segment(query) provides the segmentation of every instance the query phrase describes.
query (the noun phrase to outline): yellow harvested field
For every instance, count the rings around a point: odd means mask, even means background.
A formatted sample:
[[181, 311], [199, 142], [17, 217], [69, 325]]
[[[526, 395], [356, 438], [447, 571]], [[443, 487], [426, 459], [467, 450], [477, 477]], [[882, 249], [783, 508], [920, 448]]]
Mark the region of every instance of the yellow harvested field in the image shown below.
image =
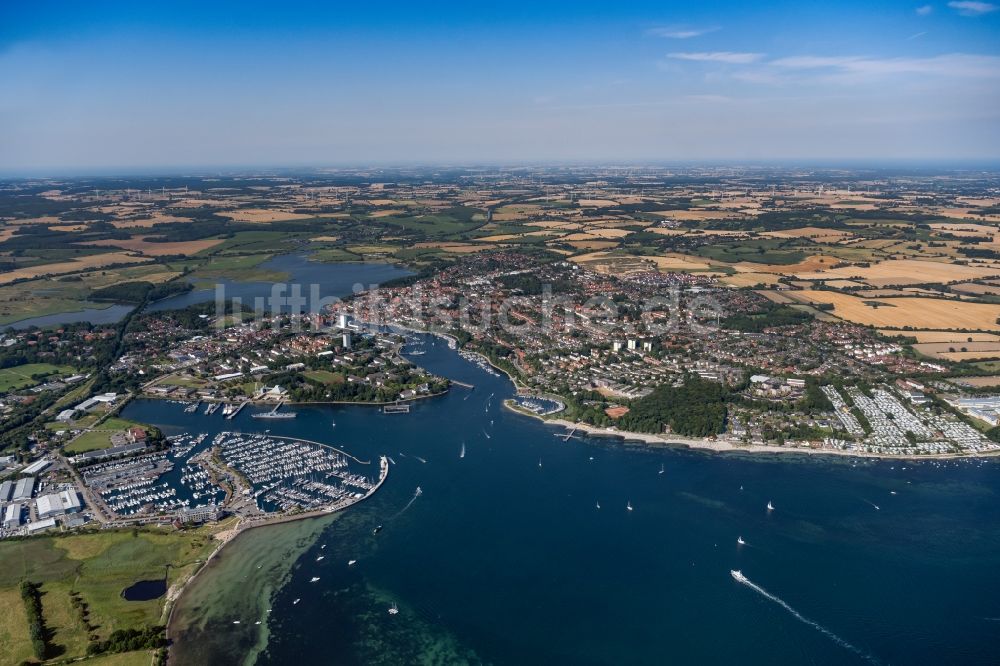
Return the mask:
[[765, 232], [760, 235], [779, 238], [804, 238], [821, 243], [836, 243], [856, 237], [848, 232], [841, 230], [816, 227], [802, 227], [800, 228], [779, 231]]
[[374, 206], [383, 206], [398, 205], [398, 201], [391, 199], [371, 199], [366, 202], [367, 203]]
[[107, 239], [95, 241], [89, 241], [82, 244], [103, 247], [119, 247], [132, 251], [140, 252], [149, 256], [176, 255], [180, 254], [189, 255], [197, 253], [223, 243], [224, 239], [209, 239], [175, 242], [151, 242], [143, 238], [133, 238], [126, 240]]
[[610, 239], [619, 238], [628, 235], [629, 232], [621, 229], [594, 229], [570, 234], [565, 236], [564, 239], [570, 241], [574, 241], [598, 239], [606, 240]]
[[670, 228], [658, 227], [647, 229], [647, 231], [667, 236], [683, 235], [689, 232], [685, 229]]
[[617, 242], [613, 241], [591, 240], [577, 240], [575, 241], [569, 241], [568, 245], [577, 249], [584, 250], [604, 250], [613, 248], [619, 245]]
[[738, 273], [720, 278], [720, 282], [732, 287], [752, 287], [760, 284], [771, 285], [778, 284], [781, 278], [780, 274], [770, 273], [750, 273]]
[[633, 232], [623, 229], [610, 227], [608, 228], [602, 228], [599, 227], [586, 229], [585, 232], [593, 236], [604, 239], [608, 239], [621, 238], [628, 235]]
[[1000, 376], [993, 375], [995, 376], [986, 376], [964, 377], [953, 379], [951, 383], [957, 383], [974, 387], [987, 387], [1000, 386]]
[[[851, 322], [885, 328], [948, 329], [1000, 330], [997, 320], [1000, 315], [1000, 305], [972, 303], [960, 301], [913, 297], [878, 299], [868, 299], [830, 291], [804, 290], [787, 292], [789, 297], [806, 304], [825, 303], [834, 305], [833, 315]], [[879, 307], [868, 306], [865, 301], [878, 303]]]
[[317, 242], [333, 242], [337, 241], [341, 237], [337, 236], [325, 235], [313, 237], [312, 236], [311, 240]]
[[944, 359], [955, 362], [968, 361], [990, 360], [1000, 358], [1000, 350], [990, 352], [988, 351], [974, 351], [962, 352], [958, 351], [938, 354], [934, 357]]
[[313, 218], [313, 215], [297, 213], [275, 209], [240, 209], [236, 210], [217, 213], [221, 216], [226, 217], [238, 222], [255, 223], [262, 223], [282, 221], [308, 219]]
[[762, 264], [744, 261], [732, 265], [735, 270], [748, 273], [759, 272], [775, 273], [781, 275], [795, 275], [802, 271], [814, 271], [823, 267], [835, 265], [839, 260], [834, 257], [819, 255], [813, 255], [800, 262], [786, 265], [774, 264]]
[[997, 227], [988, 225], [973, 223], [932, 223], [928, 225], [935, 230], [945, 231], [950, 234], [961, 237], [970, 236], [992, 236], [1000, 231]]
[[86, 230], [88, 226], [81, 224], [74, 225], [54, 225], [49, 228], [56, 231], [65, 232], [74, 232]]
[[972, 283], [961, 283], [963, 284], [951, 285], [952, 290], [964, 293], [978, 295], [988, 294], [993, 295], [1000, 295], [1000, 286]]
[[858, 288], [866, 286], [864, 283], [848, 280], [826, 280], [825, 284], [830, 287], [837, 289]]
[[955, 208], [939, 207], [931, 210], [936, 214], [953, 219], [968, 219], [975, 218], [993, 222], [1000, 222], [1000, 215], [993, 213], [984, 215], [981, 210], [966, 208]]
[[532, 221], [525, 226], [559, 230], [573, 231], [582, 229], [584, 227], [580, 223], [574, 222], [569, 222], [554, 220], [545, 220], [541, 221]]
[[487, 242], [498, 242], [514, 240], [522, 236], [520, 234], [500, 234], [496, 235], [478, 238], [477, 240]]
[[18, 224], [45, 224], [47, 225], [58, 224], [62, 221], [58, 217], [52, 216], [42, 216], [38, 217], [20, 219], [16, 220]]
[[959, 265], [933, 261], [925, 261], [913, 259], [894, 259], [873, 264], [867, 267], [851, 266], [815, 272], [802, 273], [797, 276], [802, 279], [860, 279], [874, 286], [882, 286], [892, 284], [912, 284], [934, 282], [943, 283], [972, 280], [1000, 275], [1000, 269], [976, 266]]
[[398, 215], [402, 215], [406, 213], [406, 211], [402, 209], [385, 209], [381, 210], [375, 211], [369, 216], [375, 218], [381, 218], [393, 216]]
[[59, 275], [96, 269], [115, 264], [138, 263], [150, 261], [150, 257], [140, 257], [131, 255], [125, 252], [113, 252], [104, 254], [85, 256], [75, 260], [22, 268], [12, 271], [0, 273], [0, 284], [5, 284], [20, 279], [32, 279], [47, 275]]
[[773, 290], [760, 289], [754, 291], [763, 296], [774, 303], [783, 304], [795, 303], [795, 301], [790, 298], [785, 293]]
[[0, 242], [4, 242], [13, 236], [14, 234], [19, 228], [18, 226], [8, 226], [0, 229]]
[[1000, 341], [982, 341], [978, 342], [957, 341], [953, 342], [938, 342], [920, 343], [913, 345], [914, 349], [923, 354], [937, 358], [947, 358], [951, 360], [959, 360], [959, 358], [953, 358], [953, 354], [964, 354], [960, 359], [967, 360], [978, 358], [991, 358], [1000, 356]]
[[710, 269], [710, 265], [706, 262], [681, 255], [667, 255], [663, 256], [653, 255], [648, 255], [641, 258], [655, 263], [658, 269], [669, 271], [702, 271]]
[[581, 199], [577, 201], [580, 207], [607, 207], [620, 205], [617, 201], [606, 199]]
[[539, 230], [539, 231], [516, 234], [501, 234], [479, 238], [475, 240], [486, 242], [498, 242], [514, 240], [519, 238], [539, 236], [546, 237], [557, 236], [557, 233], [547, 230]]
[[[905, 335], [916, 338], [919, 343], [959, 342], [984, 341], [991, 341], [1000, 342], [1000, 336], [989, 333], [959, 333], [951, 331], [916, 331], [903, 333]], [[900, 335], [900, 331], [884, 330], [880, 330], [879, 333], [891, 336]]]

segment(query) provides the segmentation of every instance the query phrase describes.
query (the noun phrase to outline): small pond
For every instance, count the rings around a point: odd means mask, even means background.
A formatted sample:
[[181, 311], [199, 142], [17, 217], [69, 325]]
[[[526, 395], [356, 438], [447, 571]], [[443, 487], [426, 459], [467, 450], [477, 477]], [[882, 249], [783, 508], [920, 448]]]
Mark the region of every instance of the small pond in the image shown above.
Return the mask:
[[158, 580], [145, 580], [137, 582], [122, 591], [122, 596], [125, 600], [132, 601], [146, 601], [156, 599], [164, 595], [167, 589], [166, 579], [160, 579]]

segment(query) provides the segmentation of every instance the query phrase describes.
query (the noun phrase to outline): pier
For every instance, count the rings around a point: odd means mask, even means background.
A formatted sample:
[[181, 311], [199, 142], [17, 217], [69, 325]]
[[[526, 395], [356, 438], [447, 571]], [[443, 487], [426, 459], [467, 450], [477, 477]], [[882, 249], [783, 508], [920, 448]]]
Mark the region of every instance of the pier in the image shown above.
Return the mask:
[[227, 414], [225, 418], [230, 420], [234, 418], [251, 400], [246, 400], [235, 407]]
[[561, 438], [565, 442], [569, 441], [572, 437], [573, 439], [577, 429], [573, 427], [568, 433], [562, 434], [557, 434], [556, 437]]
[[472, 390], [474, 390], [475, 386], [471, 384], [452, 379], [451, 378], [450, 382], [455, 385]]
[[395, 403], [391, 404], [383, 405], [383, 413], [389, 414], [406, 413], [410, 413], [410, 405], [406, 403], [400, 404]]

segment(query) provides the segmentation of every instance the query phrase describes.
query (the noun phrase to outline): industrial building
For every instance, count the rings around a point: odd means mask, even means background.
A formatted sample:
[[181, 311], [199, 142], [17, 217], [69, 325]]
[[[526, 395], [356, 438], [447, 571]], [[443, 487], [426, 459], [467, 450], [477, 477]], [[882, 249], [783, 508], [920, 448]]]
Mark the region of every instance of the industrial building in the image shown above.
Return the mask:
[[30, 476], [19, 479], [16, 483], [14, 491], [11, 499], [16, 502], [23, 501], [31, 498], [33, 494], [34, 490], [35, 477]]

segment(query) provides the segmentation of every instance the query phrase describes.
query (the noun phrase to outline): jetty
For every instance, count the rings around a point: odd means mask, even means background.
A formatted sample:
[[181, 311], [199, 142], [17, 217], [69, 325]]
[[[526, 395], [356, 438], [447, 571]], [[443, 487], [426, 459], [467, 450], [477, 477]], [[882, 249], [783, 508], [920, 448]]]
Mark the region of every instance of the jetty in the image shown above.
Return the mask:
[[283, 400], [278, 402], [272, 410], [265, 412], [258, 412], [251, 415], [254, 419], [282, 419], [295, 418], [298, 414], [295, 412], [281, 412], [277, 411], [283, 406], [284, 402]]
[[406, 403], [393, 403], [391, 404], [387, 404], [383, 406], [383, 413], [389, 414], [406, 413], [410, 413], [410, 404]]
[[568, 432], [564, 434], [556, 434], [555, 436], [562, 439], [565, 442], [569, 441], [571, 438], [575, 438], [575, 434], [577, 430], [575, 427]]
[[471, 384], [452, 379], [451, 378], [450, 383], [467, 389], [474, 390], [475, 386]]
[[225, 418], [230, 420], [234, 418], [250, 401], [246, 400], [238, 405], [228, 405], [224, 410]]

